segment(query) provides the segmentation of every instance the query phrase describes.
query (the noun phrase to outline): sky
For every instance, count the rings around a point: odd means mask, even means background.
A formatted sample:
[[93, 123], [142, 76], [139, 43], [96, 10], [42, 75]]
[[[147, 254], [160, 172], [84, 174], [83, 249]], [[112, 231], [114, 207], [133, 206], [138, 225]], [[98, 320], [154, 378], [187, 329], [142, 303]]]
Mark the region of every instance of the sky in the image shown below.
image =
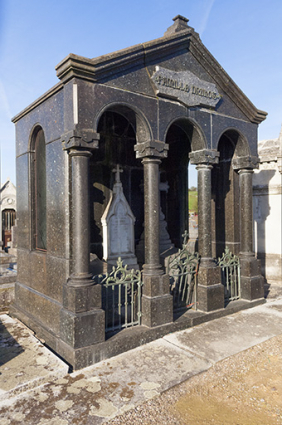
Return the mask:
[[[282, 121], [282, 33], [281, 29], [282, 11], [282, 0], [104, 0], [0, 0], [0, 131], [1, 153], [1, 183], [5, 182], [8, 177], [16, 184], [15, 169], [15, 130], [11, 118], [17, 114], [58, 82], [55, 70], [55, 66], [70, 53], [92, 58], [140, 43], [161, 37], [169, 26], [173, 23], [172, 19], [179, 14], [189, 18], [189, 25], [198, 32], [203, 43], [220, 64], [257, 108], [268, 112], [268, 117], [259, 127], [258, 140], [278, 138]], [[193, 177], [190, 183], [194, 185]]]

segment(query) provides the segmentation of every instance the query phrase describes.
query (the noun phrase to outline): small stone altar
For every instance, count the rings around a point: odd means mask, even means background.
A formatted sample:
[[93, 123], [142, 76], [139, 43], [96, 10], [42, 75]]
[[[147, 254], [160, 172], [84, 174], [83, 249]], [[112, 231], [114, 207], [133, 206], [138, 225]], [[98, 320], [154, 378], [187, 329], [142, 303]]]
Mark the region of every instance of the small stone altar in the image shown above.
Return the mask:
[[135, 255], [135, 243], [134, 230], [135, 218], [123, 192], [123, 187], [120, 178], [120, 174], [122, 171], [118, 164], [116, 168], [112, 171], [115, 172], [115, 182], [111, 199], [110, 200], [101, 219], [103, 230], [103, 258], [109, 265], [115, 265], [120, 256], [124, 264], [133, 268], [137, 268], [137, 259]]

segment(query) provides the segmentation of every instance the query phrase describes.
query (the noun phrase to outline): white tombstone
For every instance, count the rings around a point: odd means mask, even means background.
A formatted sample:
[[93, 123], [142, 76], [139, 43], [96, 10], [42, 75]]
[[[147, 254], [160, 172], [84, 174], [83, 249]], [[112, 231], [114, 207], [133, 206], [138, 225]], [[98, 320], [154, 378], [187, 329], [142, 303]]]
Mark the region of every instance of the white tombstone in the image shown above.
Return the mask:
[[116, 262], [120, 256], [124, 265], [127, 264], [131, 268], [138, 268], [137, 263], [137, 259], [135, 255], [135, 239], [134, 230], [135, 218], [127, 201], [123, 192], [123, 188], [120, 179], [120, 172], [122, 172], [118, 165], [113, 171], [115, 172], [115, 182], [111, 198], [101, 219], [103, 230], [103, 258], [108, 264], [116, 266]]

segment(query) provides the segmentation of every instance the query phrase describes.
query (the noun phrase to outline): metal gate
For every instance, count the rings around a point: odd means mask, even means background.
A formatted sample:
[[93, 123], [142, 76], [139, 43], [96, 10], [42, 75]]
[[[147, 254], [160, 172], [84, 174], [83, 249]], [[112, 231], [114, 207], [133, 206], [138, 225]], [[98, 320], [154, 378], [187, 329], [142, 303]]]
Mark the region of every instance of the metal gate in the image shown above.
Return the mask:
[[239, 257], [231, 253], [228, 248], [225, 248], [225, 251], [221, 258], [218, 259], [218, 264], [221, 268], [222, 283], [225, 289], [225, 302], [227, 303], [230, 301], [239, 299], [241, 297], [240, 276], [240, 266]]
[[168, 258], [167, 267], [167, 272], [170, 277], [170, 284], [171, 294], [173, 295], [174, 307], [176, 309], [195, 306], [197, 310], [197, 278], [199, 262], [199, 254], [197, 253], [193, 254], [188, 251], [184, 244], [182, 250], [179, 250], [178, 253], [172, 255]]
[[142, 286], [141, 273], [139, 270], [127, 270], [127, 265], [123, 266], [123, 261], [118, 257], [117, 265], [110, 273], [103, 276], [98, 276], [98, 281], [102, 286], [102, 307], [105, 311], [105, 328], [106, 332], [111, 331], [121, 330], [121, 329], [141, 324], [141, 290]]

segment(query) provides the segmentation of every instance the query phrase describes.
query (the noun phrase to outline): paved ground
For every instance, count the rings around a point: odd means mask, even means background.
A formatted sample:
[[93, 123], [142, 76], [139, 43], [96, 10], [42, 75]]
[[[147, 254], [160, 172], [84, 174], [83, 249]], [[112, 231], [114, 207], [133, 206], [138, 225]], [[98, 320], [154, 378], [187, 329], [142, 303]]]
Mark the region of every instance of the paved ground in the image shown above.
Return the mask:
[[[1, 425], [7, 425], [23, 423], [44, 425], [91, 424], [99, 424], [109, 422], [112, 418], [112, 423], [120, 423], [118, 415], [123, 415], [122, 423], [143, 423], [132, 420], [131, 413], [139, 409], [147, 408], [163, 398], [164, 404], [169, 391], [174, 392], [177, 384], [187, 385], [215, 370], [214, 379], [224, 370], [226, 375], [232, 362], [228, 361], [238, 356], [246, 356], [250, 347], [257, 347], [257, 353], [263, 352], [261, 346], [270, 342], [282, 335], [282, 306], [281, 287], [273, 285], [275, 298], [269, 299], [266, 304], [206, 323], [183, 331], [168, 335], [158, 340], [77, 372], [69, 374], [67, 365], [44, 347], [33, 335], [30, 331], [19, 322], [6, 315], [1, 316], [0, 395], [0, 407]], [[202, 422], [196, 418], [193, 422], [178, 420], [166, 423], [223, 424], [228, 422], [215, 420]], [[159, 423], [164, 424], [163, 420], [157, 422], [151, 418], [143, 424]], [[198, 411], [204, 411], [203, 406], [198, 405]], [[237, 422], [247, 424], [256, 422]], [[182, 419], [186, 414], [184, 409]]]

